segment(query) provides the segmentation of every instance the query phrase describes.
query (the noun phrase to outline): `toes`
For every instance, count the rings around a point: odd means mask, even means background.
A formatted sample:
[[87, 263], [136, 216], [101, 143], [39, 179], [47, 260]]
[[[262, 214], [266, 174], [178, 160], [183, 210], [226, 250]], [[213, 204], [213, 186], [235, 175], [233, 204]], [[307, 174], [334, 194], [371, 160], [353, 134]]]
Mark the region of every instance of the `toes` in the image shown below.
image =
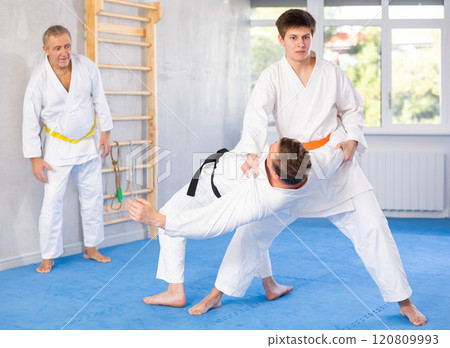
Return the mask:
[[145, 297], [143, 298], [143, 302], [147, 304], [154, 304], [154, 296], [148, 296], [150, 297]]
[[414, 307], [412, 310], [401, 310], [400, 313], [402, 316], [407, 317], [412, 324], [416, 326], [421, 326], [426, 325], [427, 321], [426, 317], [422, 314]]
[[413, 323], [414, 325], [418, 326], [422, 326], [426, 324], [427, 322], [426, 318], [420, 318], [422, 317], [415, 319]]
[[36, 269], [36, 271], [43, 274], [46, 273], [48, 273], [52, 270], [48, 268], [43, 268], [45, 269]]
[[51, 271], [54, 264], [54, 262], [45, 262], [40, 265], [40, 266], [36, 268], [36, 271], [40, 273], [49, 273]]
[[188, 310], [191, 315], [195, 315], [197, 316], [202, 314], [206, 312], [201, 310], [203, 309], [196, 307], [198, 306], [195, 306], [193, 307]]
[[193, 315], [197, 316], [202, 314], [202, 312], [198, 310], [192, 309], [190, 309], [189, 312], [192, 316]]

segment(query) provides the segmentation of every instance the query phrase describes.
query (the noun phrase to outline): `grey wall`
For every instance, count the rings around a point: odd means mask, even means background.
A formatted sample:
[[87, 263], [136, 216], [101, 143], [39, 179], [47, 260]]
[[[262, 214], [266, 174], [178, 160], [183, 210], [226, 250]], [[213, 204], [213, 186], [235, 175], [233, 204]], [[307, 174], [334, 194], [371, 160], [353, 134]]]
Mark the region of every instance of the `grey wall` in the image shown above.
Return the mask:
[[[160, 164], [160, 172], [165, 172], [168, 167], [171, 174], [159, 184], [159, 201], [161, 205], [192, 176], [192, 153], [197, 152], [215, 151], [224, 146], [233, 147], [239, 137], [245, 105], [250, 92], [249, 59], [249, 28], [250, 0], [200, 0], [194, 1], [162, 0], [163, 12], [157, 30], [157, 49], [159, 128], [159, 143], [163, 150], [168, 150], [170, 154]], [[84, 0], [43, 0], [39, 1], [19, 0], [1, 0], [0, 5], [1, 52], [0, 59], [0, 103], [1, 107], [0, 122], [2, 133], [0, 140], [0, 158], [2, 165], [0, 173], [1, 197], [0, 222], [0, 268], [39, 261], [39, 249], [37, 225], [43, 193], [43, 185], [32, 176], [30, 161], [23, 158], [21, 148], [22, 102], [25, 89], [33, 68], [45, 58], [40, 37], [47, 27], [53, 24], [63, 24], [71, 31], [75, 52], [85, 54], [85, 36], [82, 22], [85, 16]], [[76, 191], [73, 184], [69, 181], [64, 203], [64, 244], [78, 246], [70, 250], [76, 251], [80, 248], [82, 239]], [[134, 96], [115, 100], [108, 98], [113, 115], [138, 115], [143, 106]], [[106, 73], [102, 71], [105, 89], [137, 89], [139, 77], [125, 78], [120, 72]], [[124, 223], [106, 228], [105, 233], [110, 245], [120, 240], [120, 235], [143, 229], [135, 223]], [[127, 140], [137, 134], [143, 133], [142, 125], [138, 122], [120, 130], [117, 126], [113, 133], [113, 140]], [[142, 58], [139, 54], [116, 47], [113, 55], [131, 64]], [[114, 177], [108, 176], [104, 185], [104, 191], [110, 193]], [[111, 52], [102, 52], [106, 60]], [[104, 166], [111, 166], [108, 158]]]
[[[158, 26], [158, 54], [159, 128], [160, 144], [171, 151], [170, 162], [172, 175], [160, 184], [160, 203], [164, 203], [182, 183], [186, 183], [192, 175], [192, 152], [214, 152], [223, 147], [232, 148], [239, 138], [245, 106], [249, 96], [249, 54], [250, 50], [249, 21], [250, 10], [249, 1], [199, 0], [197, 1], [163, 1], [163, 18]], [[166, 170], [163, 162], [159, 171]]]

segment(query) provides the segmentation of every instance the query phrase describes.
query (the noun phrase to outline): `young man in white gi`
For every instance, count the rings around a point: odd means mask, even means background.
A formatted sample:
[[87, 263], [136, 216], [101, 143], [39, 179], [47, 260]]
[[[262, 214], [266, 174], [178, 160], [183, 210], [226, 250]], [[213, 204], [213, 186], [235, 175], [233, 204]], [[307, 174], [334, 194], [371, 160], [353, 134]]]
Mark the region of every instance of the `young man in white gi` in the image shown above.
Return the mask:
[[361, 153], [366, 152], [367, 146], [362, 130], [363, 122], [363, 100], [345, 73], [334, 63], [316, 58], [315, 53], [310, 50], [316, 22], [308, 12], [300, 10], [288, 10], [280, 16], [276, 23], [279, 33], [279, 41], [285, 50], [285, 55], [280, 61], [273, 64], [263, 71], [254, 88], [245, 113], [241, 152], [248, 152], [249, 159], [242, 169], [245, 173], [251, 166], [258, 171], [256, 156], [264, 145], [267, 133], [268, 116], [273, 113], [279, 136], [294, 138], [302, 142], [325, 141], [341, 121], [347, 136], [337, 147], [343, 149], [345, 155], [344, 162], [332, 178], [327, 178], [312, 202], [303, 200], [292, 205], [289, 214], [283, 214], [240, 227], [235, 234], [224, 257], [213, 291], [200, 303], [191, 309], [192, 314], [201, 314], [219, 305], [222, 293], [234, 296], [243, 296], [254, 274], [240, 272], [238, 265], [245, 262], [247, 268], [252, 263], [254, 270], [259, 264], [258, 275], [268, 284], [276, 284], [272, 276], [268, 248], [257, 253], [244, 245], [258, 245], [258, 239], [271, 233], [273, 238], [298, 217], [326, 217], [352, 241], [358, 254], [377, 285], [385, 301], [399, 303], [401, 314], [408, 317], [414, 325], [425, 325], [428, 319], [409, 301], [412, 291], [408, 283], [395, 242], [392, 237], [387, 221], [380, 208], [370, 185], [353, 157], [356, 149]]
[[[298, 200], [310, 200], [311, 193], [319, 192], [324, 178], [331, 177], [343, 161], [343, 151], [334, 149], [334, 146], [345, 138], [345, 131], [341, 127], [331, 135], [329, 143], [322, 147], [309, 153], [311, 159], [312, 169], [308, 175], [307, 181], [302, 179], [305, 171], [304, 150], [298, 141], [284, 138], [270, 146], [270, 153], [266, 145], [259, 161], [260, 176], [247, 178], [240, 170], [246, 159], [239, 152], [239, 145], [233, 150], [227, 153], [219, 160], [214, 177], [212, 172], [213, 163], [206, 164], [202, 171], [198, 185], [198, 193], [193, 197], [187, 195], [189, 184], [177, 192], [163, 207], [160, 214], [145, 200], [139, 199], [135, 202], [129, 200], [130, 208], [130, 217], [136, 221], [161, 227], [158, 234], [161, 248], [158, 266], [157, 278], [162, 279], [169, 283], [168, 291], [143, 299], [148, 304], [184, 307], [186, 303], [184, 284], [185, 244], [187, 238], [200, 239], [211, 238], [233, 230], [239, 226], [279, 212]], [[274, 156], [279, 153], [282, 155], [288, 153], [291, 158], [286, 160], [286, 165], [277, 165]], [[261, 236], [258, 243], [268, 248], [273, 238], [269, 233], [269, 240]], [[211, 187], [211, 180], [215, 183], [222, 197], [217, 199]], [[240, 267], [242, 272], [253, 274], [255, 270], [249, 269], [244, 262]], [[290, 291], [293, 287], [283, 287], [282, 291], [275, 295], [279, 297]], [[282, 177], [292, 177], [292, 173], [300, 179], [286, 180]], [[259, 252], [259, 248], [254, 248], [254, 252]]]
[[[104, 239], [103, 214], [103, 200], [100, 153], [103, 149], [101, 157], [105, 157], [110, 152], [110, 131], [113, 127], [110, 112], [104, 93], [99, 71], [96, 65], [86, 57], [72, 53], [72, 43], [69, 31], [61, 26], [51, 26], [43, 35], [43, 48], [46, 54], [44, 62], [34, 70], [27, 87], [24, 99], [23, 116], [23, 156], [31, 160], [34, 176], [44, 184], [44, 197], [39, 221], [40, 247], [43, 260], [41, 264], [36, 270], [41, 273], [49, 273], [54, 265], [53, 260], [63, 254], [62, 227], [63, 198], [69, 174], [78, 188], [85, 249], [83, 256], [101, 262], [110, 262], [110, 258], [102, 255], [98, 252], [97, 247]], [[43, 123], [45, 131], [41, 129], [40, 122]]]

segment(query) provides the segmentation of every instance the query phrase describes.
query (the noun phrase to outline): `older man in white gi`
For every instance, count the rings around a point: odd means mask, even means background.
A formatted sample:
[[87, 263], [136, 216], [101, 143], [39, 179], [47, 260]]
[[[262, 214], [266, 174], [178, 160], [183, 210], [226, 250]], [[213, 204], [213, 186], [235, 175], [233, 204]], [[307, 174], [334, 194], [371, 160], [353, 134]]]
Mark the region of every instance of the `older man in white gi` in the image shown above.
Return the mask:
[[[102, 211], [103, 200], [100, 156], [104, 157], [110, 152], [110, 131], [113, 127], [110, 112], [104, 93], [98, 67], [88, 58], [72, 53], [72, 43], [69, 31], [61, 26], [51, 26], [43, 35], [43, 49], [47, 55], [44, 62], [34, 70], [27, 87], [24, 99], [23, 116], [23, 152], [25, 157], [31, 160], [34, 176], [44, 184], [44, 197], [39, 222], [40, 244], [42, 263], [36, 270], [41, 273], [49, 273], [54, 265], [54, 259], [63, 254], [62, 224], [63, 198], [69, 174], [78, 188], [85, 249], [83, 256], [101, 262], [110, 262], [110, 258], [99, 253], [97, 248], [104, 238], [103, 215]], [[43, 123], [43, 130], [39, 122]]]

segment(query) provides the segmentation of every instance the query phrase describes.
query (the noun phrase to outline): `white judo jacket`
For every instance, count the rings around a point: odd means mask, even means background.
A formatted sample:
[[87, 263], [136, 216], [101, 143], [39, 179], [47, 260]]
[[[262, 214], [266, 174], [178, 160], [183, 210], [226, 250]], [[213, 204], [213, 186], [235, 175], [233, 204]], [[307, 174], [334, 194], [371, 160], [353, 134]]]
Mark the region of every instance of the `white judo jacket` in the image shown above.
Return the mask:
[[[65, 89], [54, 72], [47, 58], [33, 72], [25, 93], [23, 111], [23, 153], [25, 158], [41, 157], [52, 166], [80, 164], [98, 156], [98, 145], [101, 132], [111, 130], [113, 126], [110, 112], [105, 96], [99, 71], [96, 65], [89, 58], [76, 54], [71, 54], [72, 70], [71, 81], [69, 91]], [[41, 122], [51, 130], [71, 139], [79, 139], [88, 134], [94, 123], [95, 117], [97, 126], [95, 134], [77, 143], [73, 143], [55, 138], [42, 129]]]
[[[271, 114], [276, 121], [276, 127], [279, 136], [293, 138], [303, 142], [309, 142], [325, 138], [342, 124], [346, 133], [345, 140], [358, 140], [357, 152], [364, 153], [368, 147], [362, 131], [363, 123], [363, 100], [345, 73], [334, 63], [324, 60], [316, 59], [316, 63], [310, 78], [305, 87], [284, 56], [280, 61], [273, 64], [263, 71], [254, 88], [245, 112], [242, 138], [236, 150], [243, 153], [260, 153], [266, 141], [268, 120]], [[299, 201], [291, 207], [290, 213], [295, 216], [302, 217], [315, 216], [313, 217], [327, 216], [347, 211], [354, 210], [350, 198], [373, 189], [355, 160], [352, 161], [344, 163], [316, 192], [310, 194], [307, 200]], [[315, 52], [311, 51], [311, 56], [315, 56]]]

